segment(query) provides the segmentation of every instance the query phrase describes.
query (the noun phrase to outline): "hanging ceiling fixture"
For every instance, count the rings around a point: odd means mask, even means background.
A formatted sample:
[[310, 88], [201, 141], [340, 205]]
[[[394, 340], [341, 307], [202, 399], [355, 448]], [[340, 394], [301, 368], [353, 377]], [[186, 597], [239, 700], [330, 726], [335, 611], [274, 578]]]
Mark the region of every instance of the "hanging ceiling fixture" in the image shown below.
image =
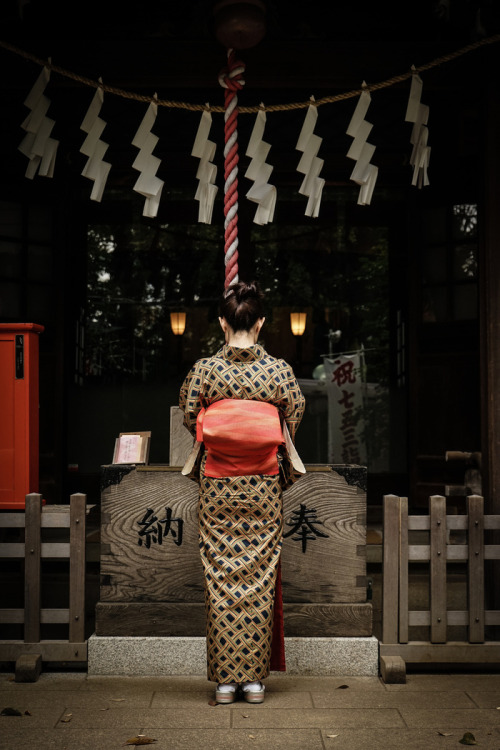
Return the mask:
[[236, 0], [221, 0], [214, 4], [213, 10], [215, 35], [219, 42], [229, 49], [246, 49], [256, 46], [266, 34], [266, 5], [260, 0], [247, 0], [243, 2]]

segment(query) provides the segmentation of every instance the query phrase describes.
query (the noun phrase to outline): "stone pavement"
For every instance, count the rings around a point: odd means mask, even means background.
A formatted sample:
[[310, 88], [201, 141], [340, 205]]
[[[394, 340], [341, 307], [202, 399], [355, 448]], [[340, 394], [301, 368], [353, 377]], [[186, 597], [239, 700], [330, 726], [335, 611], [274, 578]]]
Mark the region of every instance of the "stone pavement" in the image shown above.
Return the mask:
[[267, 690], [264, 705], [250, 705], [240, 701], [231, 705], [212, 706], [213, 685], [200, 676], [144, 677], [89, 676], [86, 672], [43, 672], [36, 683], [16, 683], [12, 674], [0, 673], [0, 712], [7, 708], [17, 709], [22, 716], [0, 716], [0, 750], [117, 750], [127, 745], [127, 740], [142, 734], [157, 740], [149, 746], [161, 750], [241, 750], [251, 748], [275, 750], [424, 750], [459, 750], [465, 732], [472, 733], [480, 750], [500, 750], [500, 674], [469, 673], [451, 674], [407, 673], [407, 684], [395, 685], [384, 684], [378, 677], [306, 677], [273, 673], [265, 682]]

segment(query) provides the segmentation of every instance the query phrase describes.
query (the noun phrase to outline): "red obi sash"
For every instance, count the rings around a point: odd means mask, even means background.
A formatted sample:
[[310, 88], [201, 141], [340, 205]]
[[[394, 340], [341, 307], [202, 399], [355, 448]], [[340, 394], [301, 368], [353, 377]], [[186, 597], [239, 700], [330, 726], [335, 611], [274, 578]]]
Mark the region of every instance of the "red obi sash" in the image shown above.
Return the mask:
[[278, 410], [275, 406], [267, 402], [233, 399], [225, 399], [213, 403], [206, 409], [202, 409], [197, 418], [197, 440], [205, 444], [207, 455], [204, 474], [209, 477], [241, 476], [251, 474], [277, 475], [279, 471], [277, 457], [277, 448], [283, 441], [283, 437]]

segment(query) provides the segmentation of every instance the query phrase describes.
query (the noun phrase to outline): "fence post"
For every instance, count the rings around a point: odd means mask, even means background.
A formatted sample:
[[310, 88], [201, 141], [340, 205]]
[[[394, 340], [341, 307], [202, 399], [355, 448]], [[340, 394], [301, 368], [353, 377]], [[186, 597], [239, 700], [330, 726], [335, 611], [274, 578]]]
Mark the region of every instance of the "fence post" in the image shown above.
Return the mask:
[[398, 643], [408, 643], [409, 631], [408, 580], [409, 575], [408, 568], [408, 498], [401, 496], [399, 507], [399, 624]]
[[430, 613], [431, 635], [431, 643], [445, 643], [447, 630], [447, 596], [446, 585], [447, 555], [446, 500], [444, 496], [434, 495], [429, 499], [430, 505], [430, 598], [431, 602]]
[[468, 598], [469, 620], [469, 633], [468, 638], [470, 643], [479, 643], [484, 642], [484, 520], [483, 510], [484, 501], [482, 496], [472, 495], [467, 497], [468, 529]]
[[42, 495], [35, 493], [29, 493], [25, 499], [25, 569], [24, 602], [24, 643], [38, 643], [40, 639], [41, 559], [41, 521]]
[[383, 546], [383, 566], [382, 585], [383, 589], [382, 612], [382, 639], [384, 643], [398, 643], [399, 579], [399, 549], [400, 497], [393, 495], [385, 495], [383, 499], [383, 527], [384, 531]]
[[82, 643], [85, 639], [85, 539], [86, 517], [86, 494], [76, 493], [70, 496], [70, 579], [69, 583], [70, 589], [69, 616], [69, 641], [75, 643]]

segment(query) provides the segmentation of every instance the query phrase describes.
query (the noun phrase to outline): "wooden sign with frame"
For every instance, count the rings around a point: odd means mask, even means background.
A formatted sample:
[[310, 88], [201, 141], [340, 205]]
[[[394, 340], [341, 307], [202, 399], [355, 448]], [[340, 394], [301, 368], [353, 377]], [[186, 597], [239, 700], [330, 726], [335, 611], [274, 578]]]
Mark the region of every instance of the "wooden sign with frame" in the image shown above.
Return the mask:
[[151, 435], [151, 431], [136, 431], [134, 432], [121, 432], [115, 442], [112, 464], [148, 464]]

